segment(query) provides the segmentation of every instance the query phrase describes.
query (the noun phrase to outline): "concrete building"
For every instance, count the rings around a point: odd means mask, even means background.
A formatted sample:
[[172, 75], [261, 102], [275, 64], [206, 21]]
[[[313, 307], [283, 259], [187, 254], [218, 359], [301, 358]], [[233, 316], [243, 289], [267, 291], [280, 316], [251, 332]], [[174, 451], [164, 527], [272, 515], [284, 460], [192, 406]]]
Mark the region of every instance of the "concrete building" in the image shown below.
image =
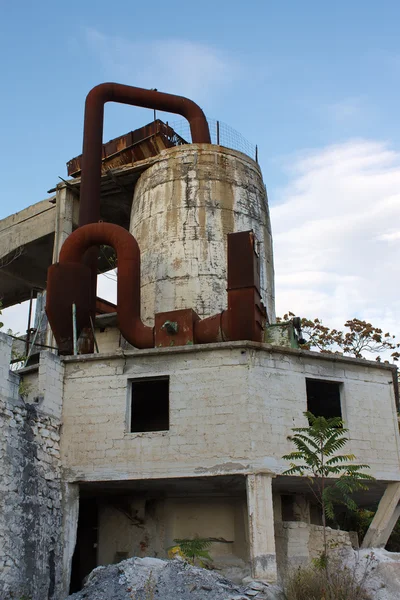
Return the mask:
[[[26, 594], [35, 599], [61, 599], [81, 588], [84, 577], [97, 565], [117, 562], [131, 556], [166, 557], [176, 538], [209, 537], [214, 565], [229, 576], [239, 579], [251, 573], [253, 577], [273, 582], [288, 565], [302, 564], [322, 551], [321, 513], [305, 478], [281, 475], [288, 465], [281, 457], [292, 450], [288, 437], [293, 427], [306, 426], [305, 410], [324, 416], [342, 416], [351, 437], [345, 450], [369, 465], [376, 480], [357, 500], [364, 507], [380, 501], [377, 516], [367, 536], [368, 545], [384, 545], [399, 514], [400, 484], [400, 454], [397, 416], [398, 400], [396, 371], [392, 365], [300, 350], [292, 324], [275, 325], [273, 254], [267, 197], [259, 166], [253, 158], [223, 145], [198, 143], [162, 146], [156, 131], [151, 156], [142, 157], [151, 142], [140, 140], [103, 159], [100, 212], [103, 219], [123, 227], [136, 238], [141, 252], [141, 315], [146, 328], [153, 328], [154, 345], [140, 349], [128, 343], [121, 333], [120, 294], [117, 308], [99, 303], [93, 329], [99, 352], [87, 353], [43, 351], [17, 372], [10, 372], [11, 339], [0, 333], [0, 455], [0, 538], [1, 592]], [[52, 198], [0, 222], [0, 258], [16, 256], [8, 266], [1, 293], [6, 305], [28, 298], [31, 289], [46, 289], [45, 269], [58, 259], [63, 242], [77, 229], [80, 185], [79, 159], [73, 160], [75, 178], [58, 186]], [[262, 304], [256, 300], [257, 339], [223, 334], [239, 324], [224, 326], [224, 313], [237, 315], [235, 300], [250, 285], [252, 299], [260, 292]], [[234, 253], [227, 246], [227, 235], [245, 231], [252, 246], [251, 284], [233, 283]], [[221, 312], [219, 337], [208, 341], [200, 325]], [[329, 538], [347, 545], [358, 544], [352, 533], [330, 529]], [[19, 263], [23, 259], [37, 262], [38, 277], [33, 281]], [[46, 246], [44, 253], [31, 252], [29, 244]], [[127, 147], [133, 158], [120, 164]], [[120, 163], [104, 167], [116, 155]], [[185, 321], [190, 308], [196, 315]], [[55, 344], [49, 331], [48, 346]]]

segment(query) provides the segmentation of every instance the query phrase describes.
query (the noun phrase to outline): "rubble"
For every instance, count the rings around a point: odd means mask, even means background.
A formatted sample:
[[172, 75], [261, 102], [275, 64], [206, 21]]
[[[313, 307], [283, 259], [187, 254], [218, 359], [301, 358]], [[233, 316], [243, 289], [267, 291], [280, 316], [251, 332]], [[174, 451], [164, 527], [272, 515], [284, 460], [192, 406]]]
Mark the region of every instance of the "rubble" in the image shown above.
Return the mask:
[[90, 574], [84, 587], [81, 591], [69, 596], [69, 600], [137, 600], [281, 600], [279, 588], [266, 582], [256, 581], [246, 578], [245, 586], [240, 586], [220, 575], [215, 571], [195, 567], [180, 559], [168, 560], [163, 560], [155, 558], [130, 558], [118, 564], [98, 567]]

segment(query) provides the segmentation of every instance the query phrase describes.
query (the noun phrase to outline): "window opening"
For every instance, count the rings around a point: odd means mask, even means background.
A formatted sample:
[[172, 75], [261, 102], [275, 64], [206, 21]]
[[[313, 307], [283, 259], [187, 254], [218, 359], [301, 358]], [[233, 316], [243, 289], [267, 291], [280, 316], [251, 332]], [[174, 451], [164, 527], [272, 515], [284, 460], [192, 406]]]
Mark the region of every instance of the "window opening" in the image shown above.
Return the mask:
[[282, 521], [295, 521], [294, 508], [294, 495], [281, 495], [281, 503]]
[[337, 382], [324, 381], [313, 379], [306, 379], [307, 401], [307, 410], [315, 416], [321, 416], [327, 418], [338, 417], [342, 418], [340, 394], [340, 388], [341, 384]]
[[130, 431], [135, 433], [140, 432], [164, 431], [169, 429], [169, 377], [155, 378], [143, 380], [132, 380], [131, 413]]

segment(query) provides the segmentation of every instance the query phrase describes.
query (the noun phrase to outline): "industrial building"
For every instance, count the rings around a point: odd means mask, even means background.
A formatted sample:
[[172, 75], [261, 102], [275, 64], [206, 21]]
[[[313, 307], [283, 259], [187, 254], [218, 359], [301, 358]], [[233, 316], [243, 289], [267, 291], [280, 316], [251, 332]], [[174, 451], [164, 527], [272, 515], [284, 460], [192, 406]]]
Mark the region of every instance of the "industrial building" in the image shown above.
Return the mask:
[[[115, 563], [131, 556], [166, 557], [176, 538], [209, 537], [214, 566], [236, 580], [249, 575], [273, 583], [287, 566], [305, 563], [322, 551], [321, 512], [304, 477], [281, 475], [288, 465], [281, 457], [292, 450], [288, 438], [293, 427], [307, 426], [305, 410], [328, 417], [341, 416], [349, 430], [347, 451], [369, 465], [376, 480], [357, 500], [362, 507], [379, 502], [378, 512], [363, 544], [384, 546], [399, 515], [400, 475], [397, 374], [393, 365], [301, 350], [297, 321], [276, 325], [272, 236], [266, 190], [256, 158], [228, 145], [218, 122], [213, 135], [199, 106], [184, 98], [115, 84], [103, 84], [93, 89], [87, 97], [83, 154], [68, 163], [69, 180], [58, 184], [50, 198], [0, 221], [0, 294], [4, 308], [38, 295], [36, 322], [29, 325], [28, 362], [17, 371], [10, 371], [13, 339], [0, 333], [0, 543], [1, 593], [28, 594], [33, 600], [60, 599], [81, 588], [85, 577], [97, 565]], [[173, 127], [158, 119], [142, 128], [102, 145], [103, 106], [108, 100], [182, 114], [190, 124], [190, 140], [177, 133]], [[96, 273], [108, 270], [114, 248], [118, 269], [118, 297], [116, 306], [96, 297]], [[331, 529], [330, 538], [345, 545], [358, 545], [352, 533]]]

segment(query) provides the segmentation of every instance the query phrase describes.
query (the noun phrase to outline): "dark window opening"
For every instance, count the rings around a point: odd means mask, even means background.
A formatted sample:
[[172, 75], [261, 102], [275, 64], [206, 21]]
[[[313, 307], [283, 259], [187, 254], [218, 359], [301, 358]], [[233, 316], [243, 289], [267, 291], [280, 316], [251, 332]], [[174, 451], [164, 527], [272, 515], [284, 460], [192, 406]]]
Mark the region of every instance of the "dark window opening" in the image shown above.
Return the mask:
[[315, 504], [311, 503], [310, 504], [310, 523], [314, 525], [322, 525], [322, 512], [321, 507]]
[[306, 379], [307, 401], [307, 410], [315, 416], [321, 416], [326, 418], [326, 419], [334, 417], [342, 417], [340, 397], [340, 383], [334, 382], [323, 381], [312, 379]]
[[130, 432], [143, 432], [164, 431], [169, 429], [169, 378], [159, 378], [157, 379], [138, 380], [132, 382], [131, 421]]
[[282, 521], [295, 521], [294, 508], [294, 496], [290, 495], [281, 495], [281, 505]]

